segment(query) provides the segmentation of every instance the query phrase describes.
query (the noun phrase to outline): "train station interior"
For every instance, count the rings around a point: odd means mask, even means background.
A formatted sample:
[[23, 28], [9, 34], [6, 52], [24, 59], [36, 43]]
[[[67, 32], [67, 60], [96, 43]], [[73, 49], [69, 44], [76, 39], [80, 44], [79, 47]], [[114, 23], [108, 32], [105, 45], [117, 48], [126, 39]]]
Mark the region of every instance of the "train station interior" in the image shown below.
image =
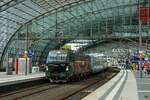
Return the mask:
[[0, 100], [150, 100], [150, 21], [150, 0], [0, 0]]

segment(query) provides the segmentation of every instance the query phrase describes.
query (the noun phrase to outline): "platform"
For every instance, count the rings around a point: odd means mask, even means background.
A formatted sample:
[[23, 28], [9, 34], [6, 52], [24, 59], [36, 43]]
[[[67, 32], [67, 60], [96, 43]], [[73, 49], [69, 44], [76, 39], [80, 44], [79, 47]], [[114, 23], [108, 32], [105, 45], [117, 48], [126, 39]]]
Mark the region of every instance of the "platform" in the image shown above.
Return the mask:
[[6, 75], [6, 73], [4, 72], [0, 72], [0, 86], [2, 86], [16, 84], [18, 83], [31, 81], [41, 79], [45, 77], [45, 73], [43, 72], [34, 73], [27, 75], [14, 75], [16, 74], [10, 75]]
[[136, 79], [132, 71], [130, 70], [121, 70], [116, 76], [102, 86], [97, 89], [93, 92], [81, 100], [139, 100], [138, 95], [138, 91], [137, 86]]
[[150, 74], [145, 74], [143, 71], [142, 76], [142, 78], [140, 78], [140, 73], [138, 70], [135, 75], [136, 77], [137, 84], [138, 90], [139, 100], [150, 100]]

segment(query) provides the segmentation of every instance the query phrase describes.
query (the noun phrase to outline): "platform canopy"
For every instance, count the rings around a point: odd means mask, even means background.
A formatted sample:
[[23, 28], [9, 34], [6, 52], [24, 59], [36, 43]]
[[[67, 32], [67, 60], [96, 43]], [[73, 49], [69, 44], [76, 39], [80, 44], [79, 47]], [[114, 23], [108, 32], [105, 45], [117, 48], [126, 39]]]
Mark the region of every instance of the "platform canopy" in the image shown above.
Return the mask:
[[[9, 56], [18, 56], [22, 55], [24, 51], [32, 50], [34, 53], [34, 58], [35, 62], [39, 61], [41, 58], [45, 58], [49, 49], [57, 48], [68, 40], [81, 37], [94, 37], [106, 35], [116, 33], [125, 33], [125, 32], [130, 34], [139, 32], [137, 27], [138, 23], [138, 4], [146, 5], [150, 2], [147, 0], [136, 0], [0, 0], [0, 55], [1, 65], [6, 61]], [[144, 31], [148, 32], [146, 26]]]

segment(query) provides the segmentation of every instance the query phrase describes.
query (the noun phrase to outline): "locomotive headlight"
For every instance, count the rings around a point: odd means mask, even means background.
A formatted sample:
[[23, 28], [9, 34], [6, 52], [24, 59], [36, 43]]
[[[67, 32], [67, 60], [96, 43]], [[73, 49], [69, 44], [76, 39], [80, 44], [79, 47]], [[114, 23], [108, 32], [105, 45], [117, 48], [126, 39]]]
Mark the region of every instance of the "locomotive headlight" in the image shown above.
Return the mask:
[[44, 67], [46, 68], [46, 71], [48, 71], [48, 66]]
[[66, 69], [66, 71], [69, 71], [69, 66], [67, 66]]

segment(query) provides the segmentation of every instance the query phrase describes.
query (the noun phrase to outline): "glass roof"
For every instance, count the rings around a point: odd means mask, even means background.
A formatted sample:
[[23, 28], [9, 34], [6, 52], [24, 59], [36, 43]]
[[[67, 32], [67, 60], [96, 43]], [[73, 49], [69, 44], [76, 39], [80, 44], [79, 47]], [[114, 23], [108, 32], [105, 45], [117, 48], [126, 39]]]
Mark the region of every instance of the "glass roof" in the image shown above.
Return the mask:
[[[82, 2], [82, 0], [81, 1], [79, 0], [0, 0], [0, 33], [0, 52], [0, 57], [7, 43], [13, 34], [23, 25], [29, 21], [47, 12], [52, 12], [53, 10], [66, 5], [69, 4], [76, 2]], [[86, 0], [84, 1], [88, 1], [90, 0]]]
[[[25, 40], [28, 36], [29, 38], [29, 43], [28, 47], [30, 48], [35, 43], [38, 45], [36, 46], [35, 44], [34, 48], [38, 48], [40, 49], [36, 51], [42, 52], [44, 47], [47, 46], [47, 45], [49, 41], [57, 36], [71, 36], [88, 35], [92, 33], [98, 33], [96, 34], [107, 32], [120, 32], [120, 26], [121, 28], [126, 25], [131, 25], [135, 24], [133, 20], [137, 20], [137, 10], [138, 0], [1, 0], [0, 3], [0, 27], [1, 25], [0, 32], [0, 48], [0, 58], [4, 50], [3, 57], [6, 52], [7, 52], [7, 48], [11, 48], [9, 44], [13, 47], [15, 42], [11, 42], [14, 40], [17, 41], [15, 40], [22, 41], [18, 39], [23, 39]], [[129, 31], [124, 28], [123, 32]], [[141, 3], [145, 1], [143, 0], [139, 1], [141, 2]], [[33, 42], [36, 38], [37, 42]], [[28, 33], [29, 33], [29, 37], [27, 34]], [[111, 26], [109, 25], [111, 22]], [[92, 30], [90, 29], [92, 26]], [[24, 36], [23, 38], [20, 36]], [[11, 37], [14, 36], [13, 38]]]

